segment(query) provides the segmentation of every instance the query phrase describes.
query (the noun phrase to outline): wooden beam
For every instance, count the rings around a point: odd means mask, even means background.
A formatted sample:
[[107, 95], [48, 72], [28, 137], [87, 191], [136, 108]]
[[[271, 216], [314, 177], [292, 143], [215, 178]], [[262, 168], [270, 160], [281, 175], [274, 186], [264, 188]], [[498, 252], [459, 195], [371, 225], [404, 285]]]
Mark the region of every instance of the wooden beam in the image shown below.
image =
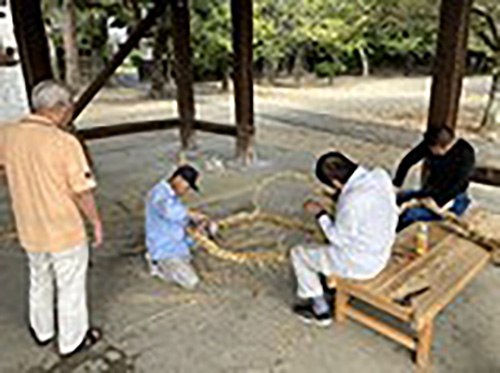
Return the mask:
[[496, 169], [488, 167], [477, 167], [474, 171], [470, 179], [472, 182], [494, 186], [500, 187], [500, 169]]
[[[347, 306], [346, 312], [348, 317], [372, 329], [402, 345], [413, 351], [417, 349], [417, 344], [413, 338], [386, 324], [357, 310], [351, 306]], [[427, 339], [424, 341], [427, 342]]]
[[194, 130], [195, 108], [194, 101], [193, 80], [194, 82], [191, 60], [190, 33], [190, 23], [189, 0], [172, 0], [172, 17], [174, 34], [175, 70], [175, 77], [177, 88], [177, 96], [178, 108], [181, 124], [180, 132], [182, 145], [183, 149], [189, 149], [195, 146], [194, 135]]
[[454, 130], [455, 129], [462, 87], [462, 81], [465, 69], [468, 33], [469, 25], [469, 16], [472, 0], [441, 0], [440, 27], [438, 38], [437, 52], [435, 57], [428, 123], [428, 128], [445, 126]]
[[237, 135], [237, 130], [236, 126], [221, 124], [205, 121], [195, 120], [194, 126], [196, 130], [201, 130], [199, 131], [206, 132], [221, 135], [236, 137]]
[[237, 157], [241, 159], [246, 163], [253, 161], [253, 145], [255, 132], [254, 121], [253, 82], [253, 11], [252, 0], [231, 0], [233, 35], [234, 63], [234, 76], [235, 98], [236, 119], [238, 135], [237, 140]]
[[104, 85], [129, 54], [138, 44], [140, 40], [144, 35], [152, 26], [160, 15], [164, 13], [166, 6], [166, 1], [157, 0], [154, 7], [142, 21], [138, 24], [125, 43], [105, 68], [80, 97], [75, 105], [75, 109], [73, 117], [74, 121], [78, 117], [85, 108]]
[[79, 135], [86, 140], [94, 140], [126, 135], [138, 133], [177, 128], [179, 125], [179, 119], [170, 119], [168, 120], [159, 120], [143, 122], [134, 122], [115, 125], [104, 126], [82, 129], [77, 130]]
[[27, 96], [30, 107], [32, 107], [31, 98], [32, 89], [41, 81], [53, 78], [50, 58], [48, 41], [46, 35], [41, 11], [40, 0], [11, 0], [11, 8], [14, 26], [14, 31], [18, 46], [25, 83]]
[[[84, 140], [95, 140], [146, 132], [174, 129], [181, 126], [181, 121], [176, 118], [174, 119], [159, 120], [151, 121], [126, 123], [115, 125], [105, 126], [83, 129], [78, 130], [77, 135]], [[204, 121], [195, 121], [194, 128], [201, 131], [221, 135], [236, 137], [236, 127], [234, 126]]]

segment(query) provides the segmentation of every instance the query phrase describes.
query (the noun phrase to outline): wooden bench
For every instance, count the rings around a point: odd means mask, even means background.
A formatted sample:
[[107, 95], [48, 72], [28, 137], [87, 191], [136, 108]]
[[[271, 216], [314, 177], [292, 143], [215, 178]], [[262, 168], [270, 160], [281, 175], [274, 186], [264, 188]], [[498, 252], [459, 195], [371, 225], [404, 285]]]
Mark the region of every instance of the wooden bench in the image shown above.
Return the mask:
[[[399, 238], [390, 261], [385, 270], [374, 279], [365, 281], [341, 280], [337, 282], [337, 290], [335, 310], [336, 322], [343, 323], [348, 318], [355, 320], [403, 345], [416, 353], [416, 364], [424, 371], [428, 370], [433, 333], [433, 320], [481, 270], [488, 263], [490, 256], [485, 250], [468, 241], [446, 232], [438, 227], [432, 227], [430, 249], [425, 255], [411, 257], [407, 255], [410, 247], [414, 247], [413, 242], [415, 231], [411, 228], [404, 232], [404, 236]], [[354, 307], [349, 301], [354, 298], [360, 300], [410, 326], [411, 334], [402, 331]], [[402, 300], [406, 297], [406, 302]]]

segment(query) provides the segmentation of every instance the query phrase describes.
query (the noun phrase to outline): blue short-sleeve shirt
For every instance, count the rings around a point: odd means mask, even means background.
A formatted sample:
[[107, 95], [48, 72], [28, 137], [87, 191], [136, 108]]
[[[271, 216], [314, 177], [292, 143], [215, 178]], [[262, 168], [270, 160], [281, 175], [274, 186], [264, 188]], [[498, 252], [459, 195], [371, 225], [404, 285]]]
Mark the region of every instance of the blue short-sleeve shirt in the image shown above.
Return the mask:
[[146, 246], [153, 260], [161, 260], [177, 258], [184, 258], [188, 259], [191, 257], [190, 250], [193, 242], [187, 234], [186, 229], [189, 223], [190, 218], [187, 210], [168, 182], [165, 179], [156, 185], [149, 193], [146, 202], [145, 220], [146, 240]]

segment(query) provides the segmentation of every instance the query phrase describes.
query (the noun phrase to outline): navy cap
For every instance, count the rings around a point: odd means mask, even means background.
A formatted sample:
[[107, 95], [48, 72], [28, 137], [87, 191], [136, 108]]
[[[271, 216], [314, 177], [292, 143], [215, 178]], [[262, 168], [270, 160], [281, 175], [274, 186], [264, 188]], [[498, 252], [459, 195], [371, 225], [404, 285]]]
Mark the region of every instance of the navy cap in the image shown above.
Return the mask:
[[199, 176], [199, 172], [193, 167], [189, 165], [184, 165], [182, 166], [181, 166], [176, 170], [172, 176], [172, 178], [174, 178], [178, 176], [182, 177], [189, 185], [191, 188], [197, 192], [199, 192], [199, 187], [198, 189], [197, 181]]

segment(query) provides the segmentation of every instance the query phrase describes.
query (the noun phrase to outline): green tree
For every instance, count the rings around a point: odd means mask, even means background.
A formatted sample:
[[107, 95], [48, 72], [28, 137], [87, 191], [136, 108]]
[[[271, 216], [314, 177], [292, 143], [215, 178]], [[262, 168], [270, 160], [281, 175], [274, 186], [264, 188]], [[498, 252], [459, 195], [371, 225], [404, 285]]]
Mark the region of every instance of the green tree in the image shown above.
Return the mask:
[[193, 1], [192, 10], [192, 21], [193, 57], [195, 68], [198, 72], [198, 75], [216, 77], [222, 81], [222, 90], [228, 90], [229, 86], [229, 77], [231, 64], [232, 46], [231, 34], [232, 36], [231, 19], [230, 2], [226, 0], [215, 0], [209, 1], [201, 0]]
[[472, 14], [472, 31], [471, 44], [473, 48], [479, 49], [485, 52], [492, 62], [492, 79], [487, 103], [479, 129], [484, 130], [492, 129], [496, 124], [500, 123], [500, 4], [495, 1], [487, 1], [483, 0], [474, 6]]

